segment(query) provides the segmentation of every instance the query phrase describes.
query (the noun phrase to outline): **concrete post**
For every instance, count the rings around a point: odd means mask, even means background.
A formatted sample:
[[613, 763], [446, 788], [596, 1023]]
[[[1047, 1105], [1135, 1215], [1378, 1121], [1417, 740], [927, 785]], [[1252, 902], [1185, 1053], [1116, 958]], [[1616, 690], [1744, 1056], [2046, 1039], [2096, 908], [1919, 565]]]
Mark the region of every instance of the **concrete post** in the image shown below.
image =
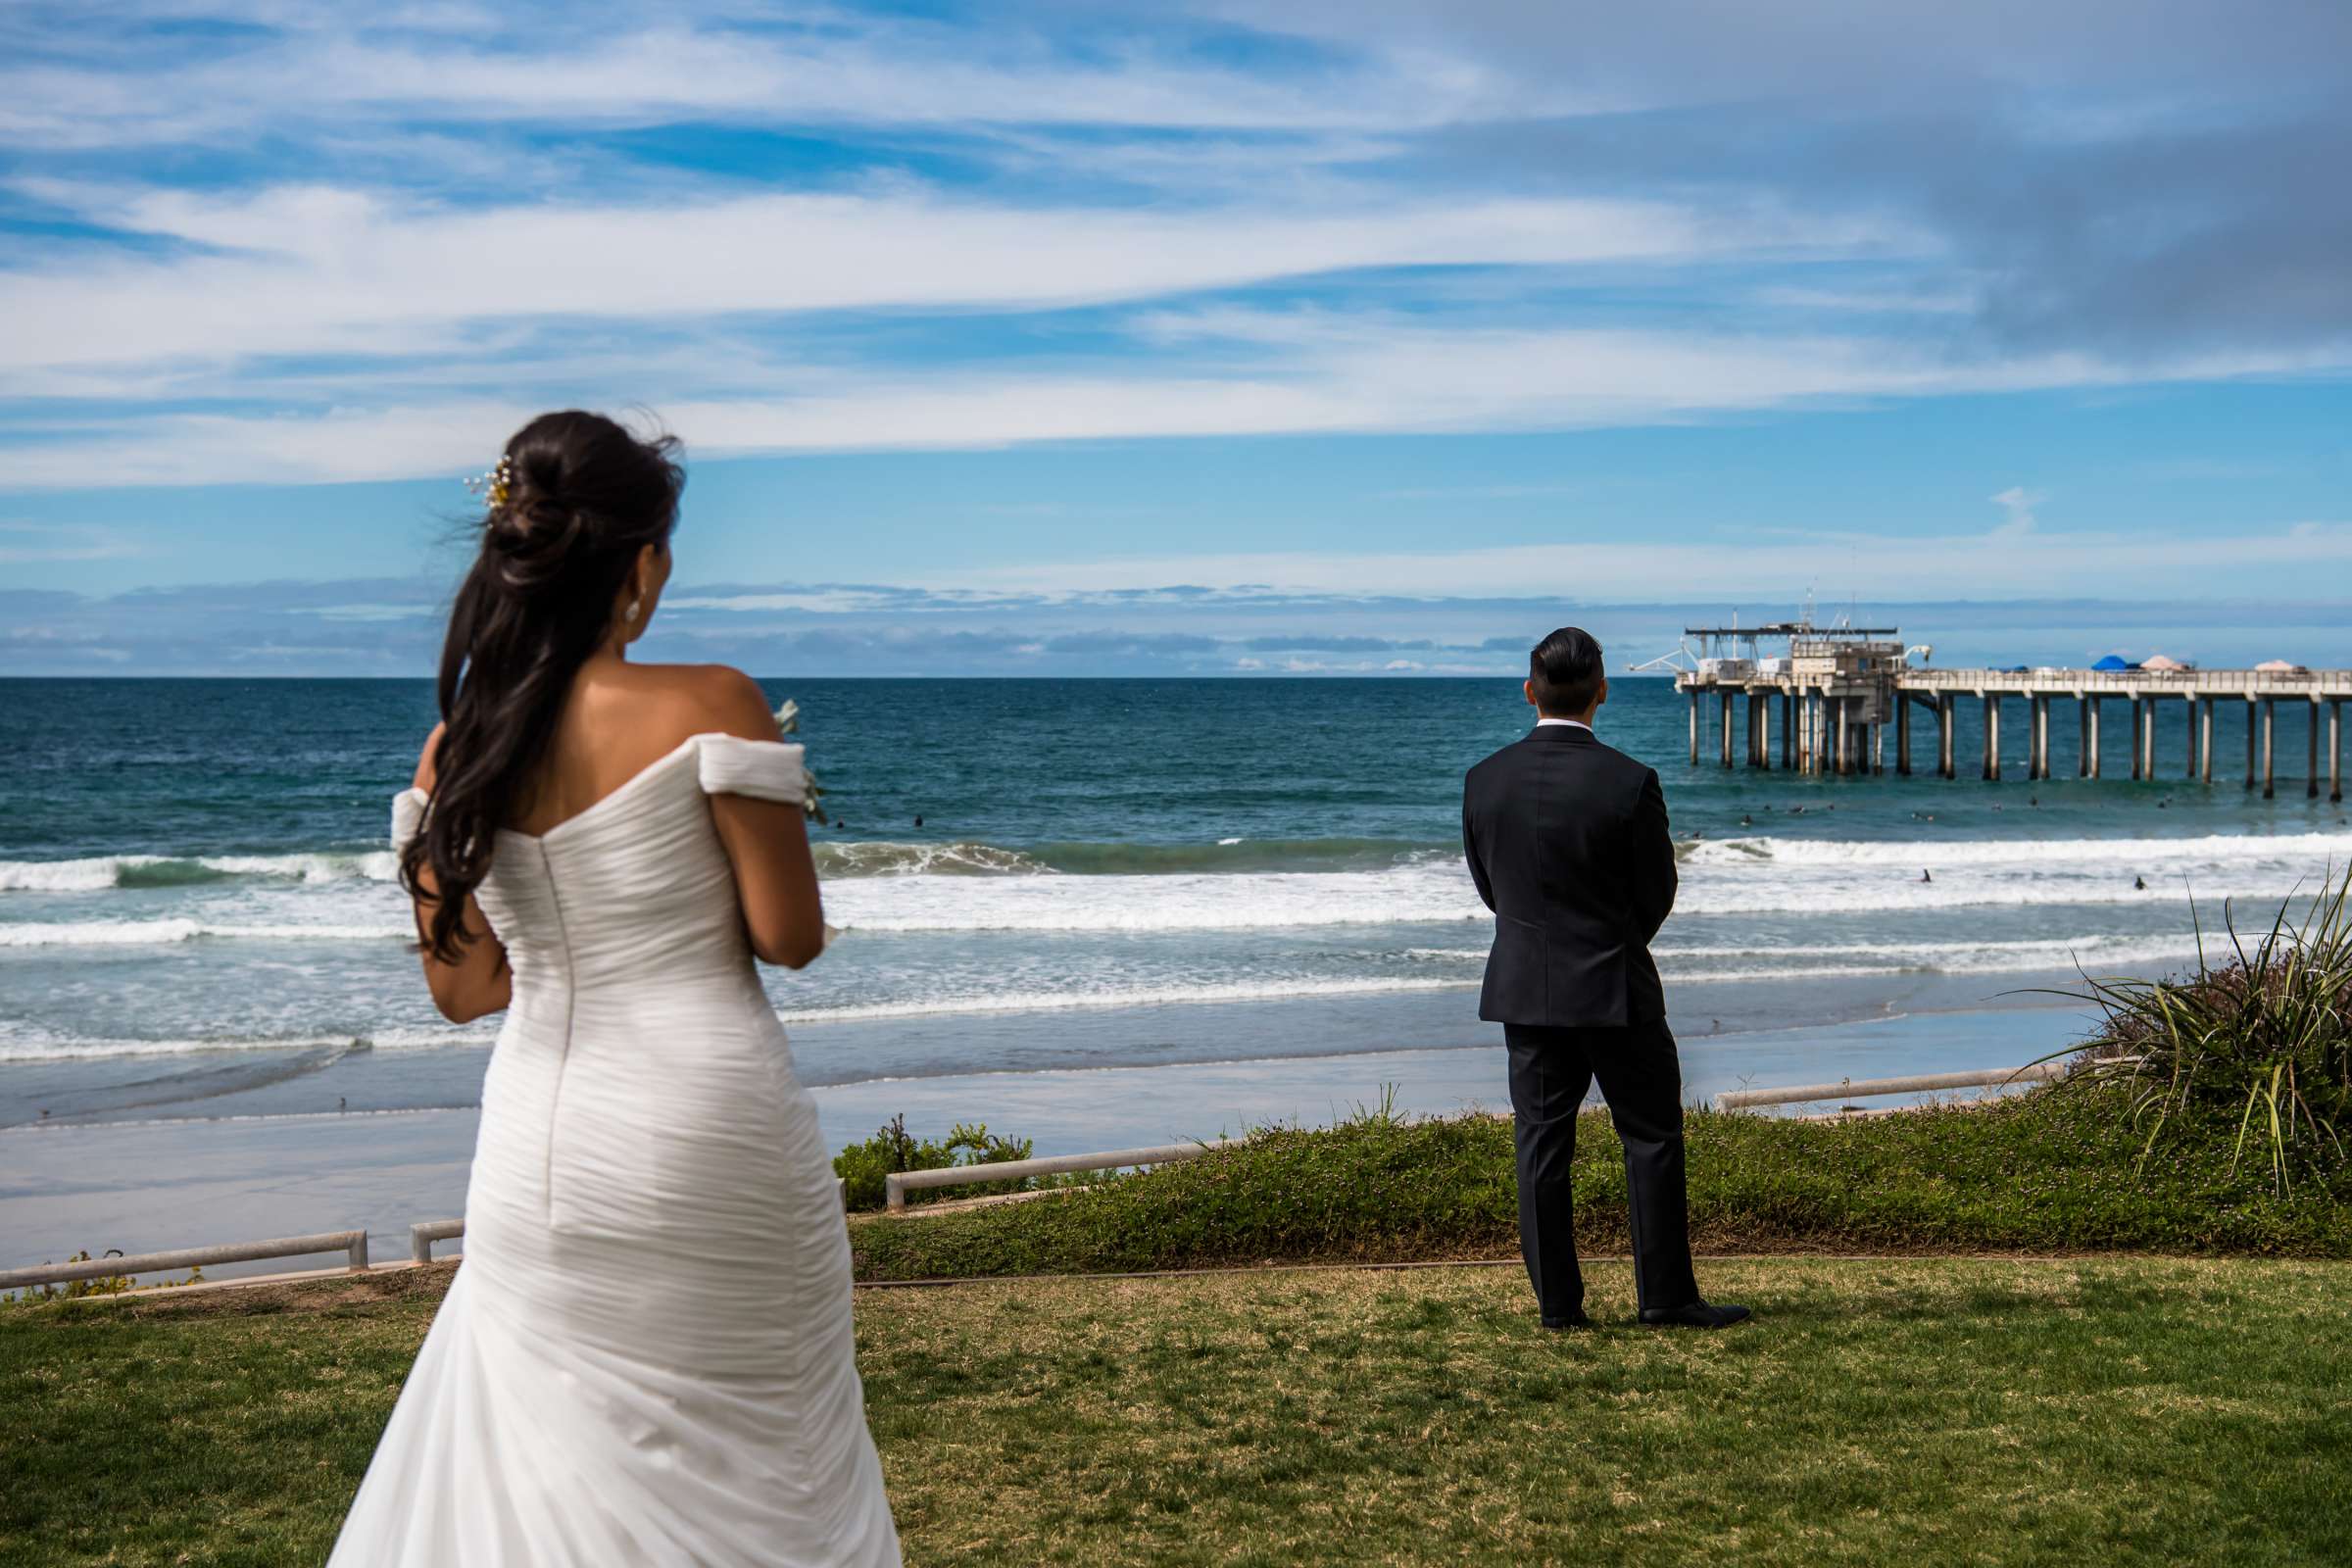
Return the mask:
[[1882, 776], [1886, 773], [1886, 727], [1883, 721], [1870, 725], [1872, 767], [1873, 775]]
[[2140, 701], [2143, 710], [2142, 738], [2142, 755], [2140, 776], [2150, 780], [2155, 778], [2156, 744], [2155, 739], [2157, 706], [2154, 697], [2143, 697]]
[[2263, 796], [2267, 800], [2275, 797], [2275, 699], [2264, 698], [2261, 703], [2261, 763]]
[[2213, 772], [2213, 745], [2215, 699], [2205, 698], [2196, 702], [2198, 738], [2197, 747], [2199, 758], [2199, 777], [2204, 784], [2211, 784]]
[[2328, 705], [2328, 761], [2329, 799], [2331, 803], [2340, 803], [2342, 798], [2341, 700], [2331, 700]]
[[1895, 693], [1896, 722], [1896, 767], [1899, 776], [1909, 776], [1912, 771], [1910, 699], [1899, 691]]
[[1694, 684], [1690, 690], [1690, 763], [1695, 767], [1699, 760], [1702, 694]]
[[2258, 700], [2250, 694], [2246, 700], [2246, 767], [2244, 788], [2250, 791], [2255, 787], [2257, 774], [2257, 757], [2259, 724], [2258, 715]]
[[1784, 770], [1790, 770], [1794, 765], [1794, 751], [1793, 697], [1784, 690], [1780, 698], [1781, 749], [1781, 765]]
[[1984, 752], [1984, 779], [1996, 782], [2000, 777], [1999, 733], [2000, 727], [1999, 693], [1986, 693], [1984, 698], [1985, 728]]
[[1751, 721], [1756, 733], [1756, 748], [1755, 766], [1770, 771], [1772, 764], [1771, 753], [1772, 696], [1768, 693], [1759, 694], [1751, 691]]
[[2033, 781], [2049, 777], [2048, 757], [2048, 699], [2046, 695], [2034, 694], [2030, 698], [2029, 776]]
[[1949, 781], [1956, 776], [1955, 758], [1955, 734], [1956, 701], [1953, 694], [1941, 693], [1937, 699], [1939, 738], [1939, 752], [1938, 770], [1941, 777]]
[[2308, 706], [2306, 790], [2307, 799], [2317, 799], [2319, 792], [2319, 742], [2321, 723], [2321, 700], [2315, 695]]
[[1721, 719], [1720, 760], [1723, 767], [1728, 769], [1733, 766], [1733, 729], [1735, 697], [1731, 688], [1725, 687], [1720, 694]]
[[2329, 801], [2340, 804], [2342, 797], [2341, 700], [2330, 700], [2328, 704], [2328, 761]]
[[2087, 777], [2095, 781], [2101, 777], [2101, 705], [2100, 697], [2093, 695], [2086, 700], [2087, 725]]
[[2127, 698], [2132, 716], [2132, 746], [2131, 776], [2135, 782], [2144, 776], [2142, 770], [2143, 727], [2145, 720], [2144, 706], [2138, 698]]
[[2198, 777], [2199, 758], [2199, 740], [2195, 721], [2197, 707], [2197, 701], [2193, 696], [2187, 699], [2187, 706], [2184, 711], [2184, 741], [2186, 763], [2184, 778], [2193, 781]]

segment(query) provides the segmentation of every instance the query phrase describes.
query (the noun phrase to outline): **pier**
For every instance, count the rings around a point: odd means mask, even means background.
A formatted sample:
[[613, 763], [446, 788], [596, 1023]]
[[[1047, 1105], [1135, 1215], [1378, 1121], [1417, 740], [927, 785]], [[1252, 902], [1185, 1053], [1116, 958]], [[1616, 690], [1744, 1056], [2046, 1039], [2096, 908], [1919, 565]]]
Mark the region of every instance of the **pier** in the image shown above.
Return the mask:
[[2342, 709], [2352, 697], [2352, 669], [2260, 668], [1930, 668], [1927, 648], [1905, 645], [1897, 628], [1818, 627], [1802, 620], [1754, 626], [1685, 628], [1690, 666], [1677, 671], [1677, 687], [1690, 697], [1690, 762], [1698, 764], [1710, 735], [1716, 735], [1721, 765], [1834, 775], [1886, 773], [1888, 729], [1893, 731], [1894, 771], [1914, 774], [1920, 739], [1934, 748], [1926, 764], [1944, 780], [1958, 777], [1957, 733], [1961, 704], [1982, 705], [1983, 728], [1980, 778], [2000, 780], [2003, 704], [2014, 699], [2026, 708], [2026, 777], [2036, 780], [2054, 777], [2053, 706], [2073, 705], [2072, 773], [2086, 780], [2102, 777], [2102, 725], [2119, 704], [2131, 727], [2130, 777], [2152, 780], [2160, 776], [2157, 737], [2160, 704], [2182, 704], [2186, 738], [2177, 777], [2210, 785], [2217, 771], [2217, 710], [2242, 704], [2246, 787], [2274, 796], [2282, 706], [2290, 722], [2300, 709], [2306, 797], [2342, 801]]

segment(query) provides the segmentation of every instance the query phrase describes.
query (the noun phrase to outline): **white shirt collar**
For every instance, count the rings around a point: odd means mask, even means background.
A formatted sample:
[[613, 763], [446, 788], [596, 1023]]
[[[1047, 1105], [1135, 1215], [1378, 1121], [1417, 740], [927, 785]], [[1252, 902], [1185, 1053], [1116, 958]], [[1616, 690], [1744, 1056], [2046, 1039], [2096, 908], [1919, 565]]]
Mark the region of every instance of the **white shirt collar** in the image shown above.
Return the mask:
[[1592, 732], [1592, 726], [1584, 721], [1571, 718], [1547, 716], [1541, 716], [1537, 722], [1537, 727], [1555, 726], [1567, 726], [1586, 730], [1588, 734]]

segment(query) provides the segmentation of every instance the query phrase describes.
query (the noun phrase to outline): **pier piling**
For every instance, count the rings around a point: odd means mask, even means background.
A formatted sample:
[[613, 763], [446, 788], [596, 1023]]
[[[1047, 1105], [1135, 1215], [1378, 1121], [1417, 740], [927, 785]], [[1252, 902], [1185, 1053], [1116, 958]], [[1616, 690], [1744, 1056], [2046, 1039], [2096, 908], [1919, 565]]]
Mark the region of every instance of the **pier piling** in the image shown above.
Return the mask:
[[2328, 705], [2328, 760], [2329, 799], [2331, 803], [2340, 803], [2342, 798], [2341, 700], [2331, 700]]
[[2275, 699], [2265, 697], [2261, 702], [2261, 755], [2262, 792], [2265, 800], [2275, 797]]
[[[1911, 704], [1925, 705], [1936, 727], [1934, 771], [1944, 780], [1957, 777], [1957, 703], [1962, 694], [1977, 697], [1984, 708], [1983, 779], [2002, 779], [2002, 702], [2011, 696], [2028, 702], [2025, 772], [2035, 783], [2057, 777], [2052, 736], [2054, 703], [2063, 698], [2077, 705], [2077, 777], [2097, 781], [2104, 771], [2103, 717], [2106, 699], [2122, 699], [2131, 709], [2130, 773], [2134, 780], [2158, 779], [2157, 735], [2163, 703], [2181, 701], [2183, 778], [2211, 785], [2215, 776], [2219, 704], [2242, 701], [2246, 714], [2246, 787], [2276, 797], [2278, 700], [2305, 705], [2306, 799], [2320, 796], [2322, 708], [2325, 704], [2328, 799], [2342, 801], [2342, 705], [2352, 698], [2352, 668], [2313, 669], [2278, 664], [2260, 669], [2024, 667], [1935, 669], [1915, 664], [1896, 628], [1814, 627], [1809, 620], [1744, 628], [1687, 628], [1685, 637], [1704, 639], [1708, 654], [1676, 677], [1689, 699], [1689, 757], [1698, 766], [1710, 719], [1704, 704], [1711, 693], [1718, 703], [1712, 748], [1722, 768], [1737, 766], [1736, 708], [1745, 698], [1744, 764], [1765, 771], [1774, 767], [1774, 702], [1779, 702], [1779, 767], [1805, 777], [1886, 774], [1891, 723], [1894, 772], [1909, 777], [1919, 767]], [[1788, 639], [1788, 656], [1765, 656], [1765, 639]]]
[[2319, 751], [2321, 720], [2321, 701], [2316, 695], [2308, 705], [2306, 789], [2307, 799], [2316, 799], [2319, 794]]

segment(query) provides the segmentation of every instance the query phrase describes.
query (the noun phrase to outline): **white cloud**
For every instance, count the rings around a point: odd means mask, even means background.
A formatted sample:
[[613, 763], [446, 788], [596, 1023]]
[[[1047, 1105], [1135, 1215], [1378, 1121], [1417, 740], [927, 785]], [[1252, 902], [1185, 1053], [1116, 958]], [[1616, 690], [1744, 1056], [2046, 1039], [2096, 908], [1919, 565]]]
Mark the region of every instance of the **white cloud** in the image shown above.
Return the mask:
[[118, 559], [141, 553], [136, 545], [110, 529], [75, 525], [54, 525], [16, 520], [0, 520], [0, 564], [15, 564]]
[[[1270, 364], [1257, 352], [1243, 366], [1182, 363], [1122, 373], [1005, 368], [911, 373], [804, 370], [784, 396], [662, 400], [653, 411], [701, 457], [829, 451], [1007, 447], [1024, 443], [1152, 437], [1573, 428], [1697, 419], [1740, 412], [2002, 390], [2094, 389], [2160, 379], [2290, 374], [2326, 361], [2322, 354], [2197, 358], [2151, 366], [2067, 354], [1963, 363], [1899, 342], [1872, 339], [1741, 337], [1624, 330], [1449, 330], [1406, 323], [1319, 320], [1306, 330], [1269, 321], [1265, 336], [1294, 338]], [[11, 482], [25, 488], [85, 487], [94, 471], [121, 485], [334, 481], [453, 474], [479, 466], [481, 455], [536, 411], [521, 402], [458, 399], [373, 408], [354, 404], [313, 416], [168, 415], [62, 424], [41, 442], [20, 445], [7, 461]], [[1242, 330], [1251, 318], [1227, 316], [1227, 330]]]
[[2034, 508], [2049, 498], [2045, 495], [2020, 486], [2014, 486], [1988, 497], [1991, 502], [2002, 509], [2006, 515], [2003, 523], [1992, 532], [1993, 539], [2016, 542], [2032, 534], [2037, 525]]
[[1120, 47], [1077, 54], [1004, 19], [972, 27], [841, 12], [785, 18], [800, 26], [742, 28], [680, 20], [619, 35], [595, 23], [566, 28], [560, 14], [527, 24], [502, 48], [494, 28], [467, 28], [470, 38], [401, 37], [395, 24], [359, 30], [327, 11], [282, 38], [206, 58], [174, 58], [171, 70], [125, 70], [121, 60], [21, 67], [0, 74], [0, 135], [19, 144], [80, 148], [228, 138], [255, 124], [318, 118], [637, 124], [688, 120], [788, 124], [1107, 126], [1261, 130], [1371, 130], [1427, 126], [1504, 114], [1558, 114], [1607, 106], [1604, 97], [1513, 85], [1505, 74], [1469, 61], [1418, 51], [1336, 50], [1320, 68], [1268, 74], [1146, 45], [1135, 28]]
[[[1892, 600], [1979, 596], [1995, 599], [2034, 598], [2066, 583], [2095, 583], [2101, 597], [2194, 595], [2216, 570], [2214, 541], [2201, 534], [2040, 533], [2027, 561], [1999, 549], [2000, 533], [1901, 537], [1825, 532], [1678, 542], [1648, 538], [1635, 521], [1596, 516], [1574, 525], [1575, 538], [1551, 544], [1421, 552], [1273, 552], [1252, 554], [1108, 558], [958, 571], [956, 585], [1033, 594], [1081, 594], [1140, 582], [1269, 583], [1298, 592], [1378, 597], [1481, 599], [1553, 597], [1576, 602], [1654, 599], [1666, 583], [1677, 598], [1751, 600], [1784, 585], [1791, 603], [1814, 583], [1831, 597]], [[2272, 570], [2352, 570], [2352, 522], [2308, 521], [2230, 538], [2226, 565], [2234, 580], [2256, 579]]]
[[[26, 396], [61, 367], [227, 365], [283, 354], [404, 357], [482, 344], [467, 331], [510, 332], [532, 320], [680, 321], [725, 315], [920, 307], [1028, 309], [1141, 298], [1368, 268], [1690, 261], [1775, 246], [1886, 244], [1896, 237], [1846, 227], [1813, 229], [1776, 213], [1705, 213], [1664, 202], [1549, 199], [1420, 200], [1318, 212], [1250, 208], [1188, 211], [1013, 207], [946, 199], [911, 188], [866, 194], [767, 195], [662, 207], [529, 205], [461, 211], [401, 207], [373, 194], [328, 186], [281, 187], [230, 199], [19, 182], [96, 220], [209, 248], [208, 253], [0, 272], [0, 312], [12, 324], [0, 347], [0, 387]], [[1213, 335], [1237, 329], [1227, 316], [1169, 317], [1153, 323], [1164, 337]]]

